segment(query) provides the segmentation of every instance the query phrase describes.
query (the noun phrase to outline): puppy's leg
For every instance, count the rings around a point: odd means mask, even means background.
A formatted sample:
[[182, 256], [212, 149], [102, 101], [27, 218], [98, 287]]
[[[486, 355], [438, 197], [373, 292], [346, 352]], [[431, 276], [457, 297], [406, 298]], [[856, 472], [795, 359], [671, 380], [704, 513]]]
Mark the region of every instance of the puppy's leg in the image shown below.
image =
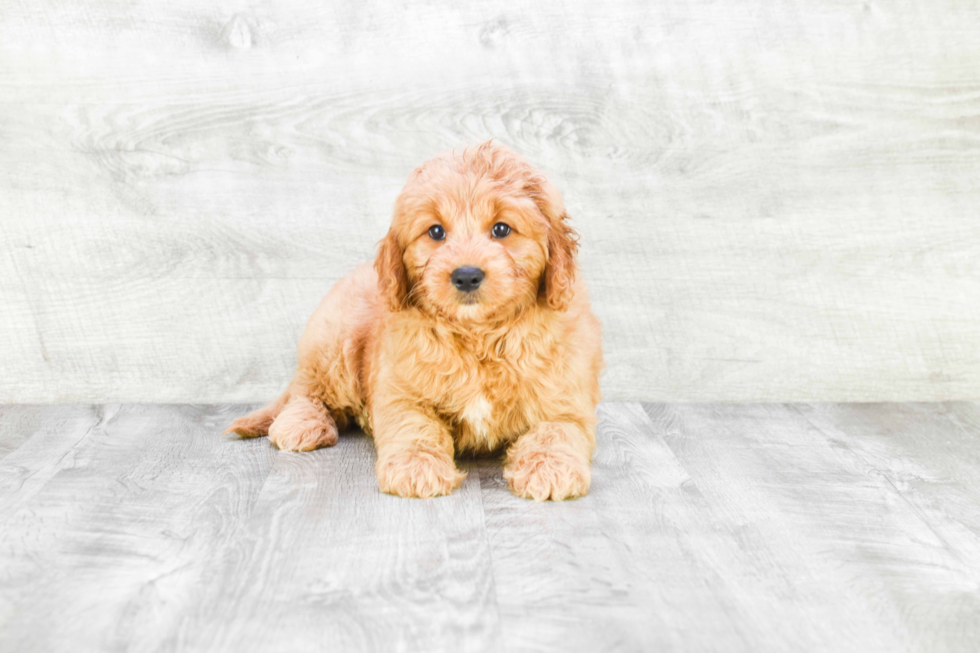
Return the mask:
[[338, 430], [335, 422], [321, 401], [302, 395], [290, 397], [285, 406], [272, 423], [268, 430], [269, 440], [280, 449], [291, 451], [309, 451], [322, 447], [334, 446], [338, 439]]
[[224, 434], [234, 432], [244, 438], [260, 437], [268, 435], [269, 428], [288, 400], [289, 394], [285, 393], [273, 402], [242, 417], [235, 419], [224, 432]]
[[426, 498], [448, 494], [460, 486], [466, 475], [455, 467], [453, 439], [447, 426], [440, 420], [409, 407], [388, 407], [376, 415], [375, 442], [378, 456], [376, 471], [381, 491], [398, 496]]
[[572, 422], [542, 422], [517, 439], [508, 449], [505, 462], [504, 475], [514, 493], [519, 496], [540, 501], [551, 499], [561, 500], [582, 496], [588, 493], [590, 482], [590, 467], [591, 455], [594, 448], [594, 433]]

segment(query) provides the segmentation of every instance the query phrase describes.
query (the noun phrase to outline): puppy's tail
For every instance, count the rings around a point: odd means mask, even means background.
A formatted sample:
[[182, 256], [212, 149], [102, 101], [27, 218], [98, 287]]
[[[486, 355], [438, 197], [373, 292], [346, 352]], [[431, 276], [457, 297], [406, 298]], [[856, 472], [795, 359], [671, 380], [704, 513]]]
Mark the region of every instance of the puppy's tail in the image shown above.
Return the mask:
[[233, 421], [229, 427], [225, 430], [224, 434], [233, 432], [242, 437], [248, 438], [266, 436], [273, 421], [288, 401], [289, 395], [288, 389], [279, 398], [267, 405]]

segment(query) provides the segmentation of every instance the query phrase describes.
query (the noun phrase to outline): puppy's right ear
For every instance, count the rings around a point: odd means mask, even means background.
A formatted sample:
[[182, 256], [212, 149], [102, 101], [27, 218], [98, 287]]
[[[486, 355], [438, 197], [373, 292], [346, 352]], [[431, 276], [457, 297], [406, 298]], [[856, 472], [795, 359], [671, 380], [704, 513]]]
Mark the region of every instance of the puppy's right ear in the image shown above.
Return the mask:
[[403, 259], [404, 252], [398, 241], [393, 228], [389, 230], [387, 236], [381, 241], [374, 266], [378, 276], [378, 285], [380, 294], [391, 311], [398, 311], [405, 307], [407, 300], [408, 285], [407, 274]]

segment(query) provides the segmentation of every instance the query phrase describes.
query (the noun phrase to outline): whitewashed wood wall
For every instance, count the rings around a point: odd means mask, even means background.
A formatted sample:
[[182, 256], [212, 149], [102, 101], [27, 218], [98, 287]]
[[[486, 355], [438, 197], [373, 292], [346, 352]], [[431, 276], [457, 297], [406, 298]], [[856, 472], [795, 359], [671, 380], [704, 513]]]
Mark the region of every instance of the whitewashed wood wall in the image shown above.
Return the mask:
[[389, 220], [391, 203], [411, 168], [436, 152], [496, 137], [553, 173], [583, 239], [582, 262], [606, 333], [605, 398], [659, 400], [890, 400], [980, 398], [980, 3], [957, 0], [667, 0], [532, 2], [326, 2], [322, 0], [25, 2], [4, 0], [0, 19], [0, 401], [249, 401], [269, 398], [287, 383], [300, 330], [322, 294], [353, 265], [370, 257]]

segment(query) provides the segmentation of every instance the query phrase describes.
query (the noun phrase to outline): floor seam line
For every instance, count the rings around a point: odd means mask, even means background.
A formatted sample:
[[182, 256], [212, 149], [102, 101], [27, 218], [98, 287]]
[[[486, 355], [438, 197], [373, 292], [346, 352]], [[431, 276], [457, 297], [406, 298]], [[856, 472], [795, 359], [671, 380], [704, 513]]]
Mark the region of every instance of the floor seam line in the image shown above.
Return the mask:
[[488, 567], [489, 571], [495, 611], [497, 616], [498, 630], [502, 650], [506, 650], [504, 638], [504, 627], [499, 602], [499, 594], [497, 586], [493, 552], [489, 536], [489, 530], [487, 522], [487, 514], [484, 497], [483, 476], [480, 472], [485, 464], [480, 462], [480, 466], [477, 471], [477, 478], [480, 494], [480, 504], [485, 543], [487, 548]]

